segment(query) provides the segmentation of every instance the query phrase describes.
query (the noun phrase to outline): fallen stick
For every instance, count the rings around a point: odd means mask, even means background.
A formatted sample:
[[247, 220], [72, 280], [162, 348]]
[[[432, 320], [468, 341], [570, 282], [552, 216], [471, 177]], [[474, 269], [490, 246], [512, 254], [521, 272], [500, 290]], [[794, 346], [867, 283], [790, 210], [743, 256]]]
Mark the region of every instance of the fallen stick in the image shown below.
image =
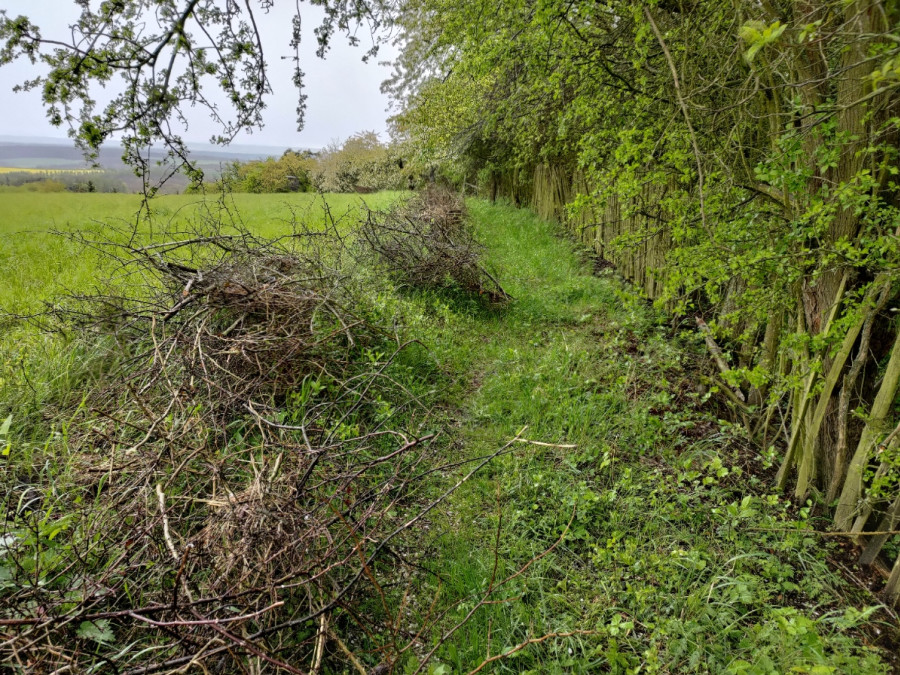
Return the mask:
[[[714, 340], [710, 329], [704, 320], [699, 315], [696, 319], [697, 326], [703, 334], [708, 349], [722, 374], [724, 375], [731, 371], [731, 369], [725, 360], [724, 355], [721, 349]], [[743, 393], [739, 388], [729, 387], [731, 391], [742, 403], [746, 403], [746, 399]]]

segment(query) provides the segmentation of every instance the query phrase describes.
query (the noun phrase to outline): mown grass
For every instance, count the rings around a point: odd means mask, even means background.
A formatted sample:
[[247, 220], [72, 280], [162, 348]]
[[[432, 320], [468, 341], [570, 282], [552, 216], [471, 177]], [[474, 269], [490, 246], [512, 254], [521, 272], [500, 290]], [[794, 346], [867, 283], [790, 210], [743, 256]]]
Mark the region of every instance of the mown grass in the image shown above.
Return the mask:
[[[613, 276], [596, 277], [574, 245], [526, 211], [474, 201], [469, 206], [492, 269], [515, 300], [506, 309], [489, 308], [477, 298], [446, 291], [385, 292], [382, 284], [372, 284], [379, 300], [431, 354], [407, 365], [422, 372], [423, 392], [435, 405], [446, 460], [490, 454], [516, 435], [550, 445], [520, 444], [462, 487], [422, 534], [422, 564], [430, 568], [409, 605], [411, 627], [434, 614], [432, 607], [451, 608], [439, 624], [445, 632], [467, 615], [491, 581], [512, 574], [562, 539], [559, 545], [506, 585], [498, 603], [483, 606], [438, 649], [439, 672], [467, 673], [487, 658], [548, 635], [580, 633], [541, 641], [485, 666], [483, 672], [532, 673], [889, 673], [889, 646], [896, 629], [873, 598], [849, 585], [829, 562], [834, 546], [813, 532], [809, 508], [771, 493], [764, 475], [770, 461], [749, 445], [738, 427], [719, 417], [713, 393], [699, 385], [704, 359], [692, 333], [675, 334], [647, 304]], [[24, 418], [39, 431], [39, 419], [76, 402], [79, 390], [106, 368], [86, 352], [58, 345], [45, 363], [17, 361], [18, 346], [5, 344], [7, 392], [0, 395], [0, 421], [11, 411], [20, 430]], [[285, 214], [276, 197], [238, 196], [244, 219], [276, 234]], [[72, 284], [87, 283], [92, 271], [68, 260], [55, 270]], [[29, 251], [31, 274], [43, 274], [41, 248]], [[188, 198], [163, 198], [159, 205], [174, 214]], [[458, 476], [445, 474], [432, 488], [438, 492]], [[31, 279], [26, 268], [17, 292], [23, 293]], [[97, 211], [91, 212], [65, 222], [87, 222]], [[420, 652], [436, 645], [437, 630]]]

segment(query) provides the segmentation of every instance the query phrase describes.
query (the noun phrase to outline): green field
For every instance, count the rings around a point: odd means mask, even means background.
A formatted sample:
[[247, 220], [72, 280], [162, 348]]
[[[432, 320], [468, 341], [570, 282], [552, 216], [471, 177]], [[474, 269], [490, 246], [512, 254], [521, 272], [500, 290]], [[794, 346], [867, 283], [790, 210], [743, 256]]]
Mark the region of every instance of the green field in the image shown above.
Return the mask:
[[[88, 288], [96, 274], [95, 259], [53, 231], [70, 232], [101, 229], [109, 225], [120, 227], [134, 221], [141, 207], [141, 196], [120, 194], [22, 193], [3, 195], [0, 199], [0, 300], [0, 310], [14, 313], [33, 311], [42, 301], [58, 295], [62, 290]], [[263, 235], [271, 235], [289, 231], [292, 218], [316, 222], [322, 219], [322, 197], [311, 193], [294, 194], [230, 194], [225, 203], [247, 226]], [[204, 213], [206, 207], [215, 208], [218, 197], [202, 197], [195, 195], [160, 196], [152, 201], [150, 220], [142, 225], [150, 227], [189, 222]], [[395, 199], [400, 193], [383, 192], [362, 197], [355, 195], [329, 195], [325, 197], [335, 217], [355, 211], [363, 202], [373, 208], [381, 208]]]

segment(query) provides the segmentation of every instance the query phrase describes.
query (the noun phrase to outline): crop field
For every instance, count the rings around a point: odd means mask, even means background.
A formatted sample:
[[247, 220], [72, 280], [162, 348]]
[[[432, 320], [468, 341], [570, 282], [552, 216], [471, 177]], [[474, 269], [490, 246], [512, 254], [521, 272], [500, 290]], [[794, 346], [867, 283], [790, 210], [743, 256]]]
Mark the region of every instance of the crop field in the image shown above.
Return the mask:
[[74, 169], [46, 169], [22, 167], [0, 167], [0, 175], [4, 174], [15, 173], [43, 174], [52, 175], [68, 174], [81, 175], [100, 174], [105, 171], [102, 169], [92, 169], [88, 168]]
[[[65, 289], [76, 290], [90, 287], [96, 271], [96, 259], [59, 234], [90, 230], [101, 233], [104, 228], [125, 226], [134, 222], [141, 207], [141, 196], [120, 194], [22, 193], [3, 195], [0, 205], [0, 306], [4, 312], [22, 313], [36, 310], [42, 302], [57, 295]], [[289, 231], [292, 219], [314, 222], [323, 215], [323, 197], [303, 192], [299, 194], [230, 194], [225, 204], [246, 225], [263, 236]], [[152, 227], [169, 223], [187, 223], [199, 217], [209, 208], [220, 208], [216, 197], [203, 197], [195, 195], [170, 195], [154, 199], [149, 218], [142, 220], [141, 227]], [[329, 195], [324, 198], [335, 218], [356, 210], [364, 203], [373, 208], [381, 208], [395, 199], [400, 193], [383, 192], [362, 197], [355, 195]]]
[[7, 167], [0, 167], [0, 174], [17, 173], [29, 173], [36, 174], [45, 173], [45, 170], [29, 168]]

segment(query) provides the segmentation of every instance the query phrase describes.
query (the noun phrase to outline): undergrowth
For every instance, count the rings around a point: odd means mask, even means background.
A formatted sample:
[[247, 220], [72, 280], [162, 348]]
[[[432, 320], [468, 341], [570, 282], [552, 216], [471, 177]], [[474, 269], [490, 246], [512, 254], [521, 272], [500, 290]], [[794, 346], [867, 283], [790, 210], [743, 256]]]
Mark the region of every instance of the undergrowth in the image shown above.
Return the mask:
[[[876, 598], [850, 585], [828, 560], [838, 554], [833, 544], [812, 532], [809, 504], [794, 504], [771, 491], [765, 476], [774, 460], [749, 447], [740, 425], [732, 424], [714, 403], [716, 392], [700, 385], [706, 360], [695, 333], [673, 334], [665, 319], [609, 272], [597, 278], [576, 248], [526, 211], [474, 201], [469, 207], [490, 260], [515, 302], [502, 313], [491, 313], [446, 295], [420, 294], [410, 304], [428, 317], [419, 324], [438, 359], [459, 378], [452, 398], [460, 424], [454, 447], [477, 453], [527, 426], [527, 437], [570, 448], [524, 445], [520, 453], [499, 458], [484, 475], [457, 494], [440, 527], [434, 566], [445, 579], [445, 598], [462, 599], [461, 615], [474, 590], [489, 583], [496, 561], [507, 573], [547, 548], [565, 531], [564, 543], [517, 579], [505, 602], [484, 607], [438, 654], [453, 672], [467, 672], [493, 654], [517, 651], [485, 667], [489, 672], [570, 673], [588, 672], [873, 673], [890, 671], [897, 617], [882, 609]], [[516, 650], [529, 641], [579, 631], [594, 633], [550, 638]], [[502, 517], [498, 551], [491, 536]]]

